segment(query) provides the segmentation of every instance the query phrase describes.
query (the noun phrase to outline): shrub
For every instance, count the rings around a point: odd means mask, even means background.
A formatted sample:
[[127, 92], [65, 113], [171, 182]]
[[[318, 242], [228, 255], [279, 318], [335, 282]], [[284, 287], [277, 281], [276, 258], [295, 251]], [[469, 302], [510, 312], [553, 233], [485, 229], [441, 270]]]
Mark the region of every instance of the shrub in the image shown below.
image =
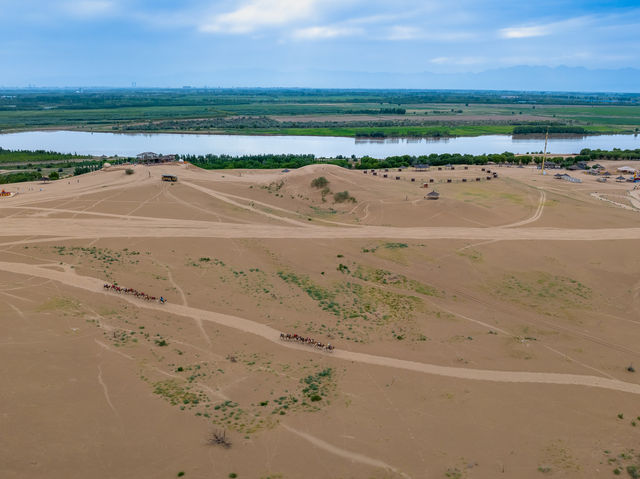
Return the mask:
[[131, 175], [134, 174], [134, 170], [130, 168], [127, 168], [125, 171], [125, 172], [127, 175]]
[[342, 203], [348, 201], [355, 203], [356, 201], [354, 197], [350, 196], [349, 192], [347, 191], [342, 191], [344, 192], [339, 192], [334, 194], [334, 202], [338, 203]]
[[321, 176], [316, 178], [312, 180], [311, 185], [312, 187], [317, 188], [325, 188], [329, 183], [329, 182], [325, 177]]
[[51, 180], [58, 180], [59, 178], [60, 177], [58, 172], [54, 171], [49, 174], [50, 181]]

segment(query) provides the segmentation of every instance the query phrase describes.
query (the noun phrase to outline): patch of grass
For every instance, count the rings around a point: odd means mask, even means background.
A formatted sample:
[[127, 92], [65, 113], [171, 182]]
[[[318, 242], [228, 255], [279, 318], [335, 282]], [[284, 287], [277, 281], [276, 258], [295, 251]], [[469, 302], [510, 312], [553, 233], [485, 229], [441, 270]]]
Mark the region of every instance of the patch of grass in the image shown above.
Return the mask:
[[395, 249], [408, 248], [408, 244], [404, 243], [394, 242], [383, 243], [383, 247], [387, 249]]
[[350, 195], [348, 191], [344, 190], [346, 191], [339, 192], [334, 194], [333, 197], [335, 203], [343, 203], [348, 201], [354, 203], [356, 203], [356, 199]]
[[207, 399], [205, 395], [201, 393], [195, 393], [189, 390], [188, 387], [181, 386], [175, 379], [170, 379], [154, 383], [154, 393], [157, 394], [165, 399], [172, 405], [183, 405], [188, 407], [192, 407]]
[[323, 176], [319, 176], [321, 177], [314, 178], [311, 182], [311, 186], [314, 188], [318, 188], [318, 189], [327, 187], [329, 183], [329, 181]]

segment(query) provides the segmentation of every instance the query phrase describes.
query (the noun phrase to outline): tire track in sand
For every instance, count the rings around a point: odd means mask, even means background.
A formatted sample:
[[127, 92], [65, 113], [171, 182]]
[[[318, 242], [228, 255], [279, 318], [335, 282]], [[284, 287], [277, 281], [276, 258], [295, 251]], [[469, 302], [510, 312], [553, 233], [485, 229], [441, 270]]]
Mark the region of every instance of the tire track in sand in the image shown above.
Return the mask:
[[[336, 350], [329, 356], [333, 358], [410, 371], [459, 379], [512, 383], [546, 384], [591, 387], [640, 395], [640, 385], [603, 377], [560, 373], [509, 371], [473, 369], [436, 365], [390, 357], [340, 350]], [[73, 270], [57, 271], [30, 264], [0, 262], [0, 270], [19, 274], [46, 278], [63, 284], [99, 294], [112, 295], [139, 307], [162, 311], [191, 319], [211, 322], [261, 337], [279, 346], [294, 349], [308, 353], [323, 354], [327, 353], [300, 345], [279, 340], [279, 331], [267, 325], [238, 317], [170, 303], [163, 305], [140, 301], [130, 297], [104, 291], [102, 280], [90, 277], [77, 275]]]
[[521, 226], [537, 221], [542, 215], [546, 198], [546, 194], [544, 190], [540, 190], [541, 195], [538, 204], [537, 209], [533, 216], [527, 219], [517, 222], [501, 226], [503, 228], [509, 228]]
[[284, 429], [304, 439], [317, 447], [333, 454], [358, 463], [388, 470], [393, 472], [405, 478], [410, 479], [410, 476], [404, 473], [380, 460], [376, 459], [338, 447], [309, 434], [297, 430], [285, 424], [280, 424]]

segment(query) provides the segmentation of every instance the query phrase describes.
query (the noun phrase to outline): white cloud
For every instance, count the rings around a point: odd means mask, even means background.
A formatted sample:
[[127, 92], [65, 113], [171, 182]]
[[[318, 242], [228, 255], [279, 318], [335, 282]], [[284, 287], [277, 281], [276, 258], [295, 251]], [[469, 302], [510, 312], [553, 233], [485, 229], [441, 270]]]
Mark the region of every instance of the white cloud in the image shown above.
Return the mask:
[[507, 39], [515, 39], [537, 37], [546, 36], [562, 32], [570, 31], [594, 23], [595, 19], [592, 15], [580, 17], [571, 18], [561, 21], [546, 24], [522, 26], [503, 28], [498, 31], [499, 37]]
[[551, 34], [551, 30], [548, 26], [542, 25], [537, 26], [521, 27], [504, 28], [499, 31], [500, 36], [507, 39], [522, 38], [545, 36]]
[[252, 32], [261, 28], [282, 26], [295, 21], [305, 20], [313, 16], [320, 1], [316, 0], [250, 0], [244, 5], [233, 11], [216, 15], [208, 21], [200, 26], [200, 30], [206, 32], [239, 34]]
[[297, 39], [307, 40], [324, 39], [329, 39], [339, 37], [350, 36], [362, 33], [362, 29], [336, 26], [316, 26], [295, 30], [292, 36]]
[[113, 1], [107, 0], [84, 0], [80, 1], [71, 1], [64, 4], [64, 9], [73, 15], [81, 17], [94, 17], [110, 13], [114, 11], [116, 7]]

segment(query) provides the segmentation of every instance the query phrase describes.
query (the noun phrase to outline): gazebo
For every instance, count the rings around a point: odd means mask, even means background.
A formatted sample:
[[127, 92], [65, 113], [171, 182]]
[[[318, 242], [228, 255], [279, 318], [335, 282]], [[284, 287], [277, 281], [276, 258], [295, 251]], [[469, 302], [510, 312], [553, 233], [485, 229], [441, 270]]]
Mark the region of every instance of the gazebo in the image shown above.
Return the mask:
[[440, 194], [439, 193], [435, 191], [430, 191], [425, 197], [426, 199], [431, 200], [435, 200], [439, 199]]

